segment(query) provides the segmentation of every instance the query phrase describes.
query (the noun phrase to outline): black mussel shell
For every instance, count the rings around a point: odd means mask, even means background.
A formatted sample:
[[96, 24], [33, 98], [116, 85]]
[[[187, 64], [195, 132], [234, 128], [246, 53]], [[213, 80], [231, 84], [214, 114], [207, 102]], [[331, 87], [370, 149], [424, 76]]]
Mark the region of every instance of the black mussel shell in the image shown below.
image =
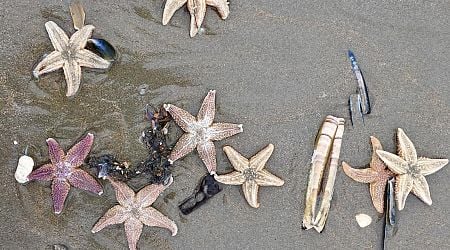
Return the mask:
[[107, 41], [103, 39], [96, 38], [92, 38], [87, 41], [86, 49], [87, 49], [97, 54], [103, 58], [104, 59], [110, 61], [115, 61], [117, 58], [117, 54], [115, 48]]

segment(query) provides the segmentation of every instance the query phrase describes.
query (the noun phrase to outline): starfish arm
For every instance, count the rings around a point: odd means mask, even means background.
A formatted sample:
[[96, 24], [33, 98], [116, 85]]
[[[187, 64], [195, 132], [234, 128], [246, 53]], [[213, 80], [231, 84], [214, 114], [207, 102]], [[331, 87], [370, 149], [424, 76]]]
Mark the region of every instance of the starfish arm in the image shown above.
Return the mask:
[[115, 181], [111, 178], [108, 178], [115, 191], [117, 201], [122, 205], [122, 206], [127, 207], [133, 202], [134, 202], [135, 193], [134, 192], [129, 186], [124, 183], [119, 181]]
[[48, 138], [46, 141], [48, 146], [48, 151], [49, 157], [53, 165], [63, 161], [65, 157], [65, 155], [63, 150], [60, 146], [58, 142], [56, 140], [52, 138]]
[[197, 146], [197, 150], [199, 154], [200, 157], [206, 166], [209, 173], [215, 173], [216, 171], [216, 152], [214, 144], [212, 141], [205, 141], [207, 142], [199, 143]]
[[243, 174], [242, 173], [237, 171], [233, 171], [233, 172], [227, 174], [221, 175], [214, 175], [215, 180], [216, 180], [221, 183], [229, 185], [241, 185], [245, 182], [245, 178]]
[[69, 43], [69, 39], [65, 32], [55, 23], [52, 21], [48, 21], [45, 25], [48, 34], [52, 44], [55, 49], [56, 50], [61, 52], [61, 51], [65, 50], [67, 46]]
[[255, 181], [245, 181], [242, 186], [245, 199], [246, 199], [249, 205], [255, 208], [258, 208], [260, 204], [259, 205], [258, 198], [258, 191], [259, 187]]
[[70, 189], [70, 185], [66, 180], [60, 179], [55, 178], [52, 183], [51, 190], [52, 188], [52, 195], [54, 211], [55, 214], [59, 214], [63, 211], [64, 203], [66, 199]]
[[422, 157], [418, 159], [417, 163], [419, 167], [420, 171], [421, 174], [425, 176], [428, 175], [432, 174], [436, 172], [448, 164], [449, 160], [447, 159], [431, 159]]
[[387, 180], [385, 181], [380, 181], [374, 182], [369, 185], [370, 189], [370, 193], [372, 201], [373, 204], [378, 213], [384, 214], [384, 204], [385, 194], [386, 184]]
[[129, 219], [125, 221], [124, 226], [127, 239], [129, 248], [131, 250], [136, 250], [137, 248], [137, 243], [139, 239], [142, 232], [143, 225], [141, 221], [133, 217], [130, 217]]
[[401, 174], [403, 175], [398, 175], [396, 178], [395, 193], [397, 204], [399, 210], [403, 210], [403, 209], [405, 205], [406, 199], [408, 195], [412, 189], [413, 185], [413, 180], [410, 175], [405, 174]]
[[81, 79], [81, 68], [77, 61], [75, 59], [71, 59], [71, 60], [66, 61], [63, 66], [63, 68], [67, 85], [67, 89], [66, 96], [73, 96], [78, 90], [80, 85]]
[[354, 180], [358, 182], [365, 183], [370, 183], [376, 180], [377, 176], [378, 176], [377, 172], [376, 172], [370, 168], [362, 169], [357, 169], [353, 168], [345, 162], [342, 162], [342, 166], [344, 171], [347, 176]]
[[53, 51], [45, 57], [42, 61], [38, 63], [33, 72], [34, 77], [38, 78], [40, 75], [54, 71], [58, 69], [62, 68], [65, 61], [62, 59], [61, 52], [59, 51]]
[[101, 195], [103, 192], [102, 186], [96, 181], [93, 177], [83, 170], [79, 169], [73, 169], [71, 174], [70, 175], [67, 179], [71, 185], [77, 188]]
[[76, 57], [78, 62], [81, 67], [85, 67], [99, 69], [107, 69], [111, 65], [109, 61], [106, 60], [92, 52], [86, 49], [82, 49], [78, 51], [77, 52]]
[[195, 117], [190, 114], [186, 111], [171, 104], [165, 104], [164, 107], [165, 108], [167, 112], [169, 112], [172, 117], [177, 125], [184, 131], [188, 133], [193, 131], [193, 126], [197, 123]]
[[257, 175], [255, 180], [257, 185], [262, 186], [281, 186], [284, 184], [284, 180], [276, 176], [264, 169], [262, 170], [257, 172]]
[[89, 133], [72, 147], [67, 153], [66, 157], [66, 161], [73, 167], [77, 167], [83, 164], [84, 161], [91, 149], [94, 139], [94, 135], [90, 133]]
[[159, 196], [166, 188], [169, 185], [165, 186], [161, 184], [152, 184], [146, 186], [139, 191], [136, 195], [135, 199], [138, 204], [140, 204], [140, 207], [147, 207], [154, 203], [154, 202]]
[[406, 135], [404, 131], [400, 128], [398, 128], [397, 138], [398, 142], [398, 147], [399, 154], [402, 158], [408, 162], [416, 162], [417, 160], [417, 155], [415, 147], [412, 142]]
[[199, 124], [205, 127], [210, 126], [213, 122], [215, 115], [215, 95], [216, 91], [214, 90], [210, 90], [207, 95], [204, 99], [197, 115], [197, 120]]
[[425, 203], [428, 205], [432, 205], [432, 201], [428, 183], [427, 182], [425, 177], [421, 175], [417, 176], [419, 177], [413, 179], [413, 186], [411, 191], [414, 194]]
[[55, 176], [56, 168], [53, 164], [46, 164], [36, 169], [29, 174], [27, 178], [31, 181], [32, 180], [48, 181], [52, 180]]
[[94, 226], [91, 231], [94, 233], [98, 232], [104, 228], [111, 225], [118, 224], [125, 222], [125, 220], [129, 218], [129, 215], [124, 207], [120, 205], [115, 205], [115, 206], [109, 209], [98, 221]]
[[249, 161], [238, 152], [231, 147], [229, 146], [225, 146], [223, 149], [228, 158], [232, 165], [234, 169], [241, 172], [245, 170], [248, 166], [249, 168]]
[[188, 133], [184, 133], [177, 142], [171, 153], [169, 157], [169, 161], [173, 162], [183, 157], [191, 152], [195, 149], [197, 144], [194, 139], [192, 135]]
[[187, 7], [188, 5], [188, 9], [191, 14], [191, 18], [194, 18], [196, 27], [199, 28], [201, 27], [206, 11], [206, 1], [204, 0], [188, 0]]
[[263, 169], [266, 163], [270, 157], [273, 152], [274, 148], [273, 144], [270, 144], [260, 151], [249, 160], [250, 167], [254, 168], [257, 171], [259, 171]]
[[84, 48], [85, 47], [88, 40], [91, 37], [93, 30], [96, 28], [92, 25], [85, 25], [79, 30], [74, 33], [71, 37], [69, 41], [69, 43], [72, 49], [75, 50], [79, 50]]
[[196, 22], [194, 10], [191, 10], [190, 6], [192, 5], [193, 0], [188, 0], [188, 4], [187, 4], [189, 12], [190, 12], [190, 37], [194, 37], [198, 32], [199, 28], [199, 26], [197, 26], [197, 22]]
[[394, 154], [381, 150], [377, 150], [376, 152], [377, 154], [380, 158], [387, 166], [390, 170], [397, 174], [406, 174], [408, 165], [406, 161], [400, 157]]
[[384, 163], [378, 156], [376, 153], [377, 150], [383, 150], [382, 146], [380, 142], [376, 137], [372, 136], [370, 137], [371, 141], [373, 154], [372, 153], [372, 158], [370, 164], [370, 168], [374, 169], [376, 171], [380, 171], [386, 169], [386, 165]]
[[207, 132], [210, 139], [214, 141], [218, 141], [232, 136], [239, 133], [243, 132], [242, 124], [222, 123], [214, 123], [209, 127], [207, 128]]
[[165, 6], [163, 14], [162, 24], [165, 25], [169, 22], [175, 12], [176, 11], [188, 1], [186, 0], [167, 0]]
[[226, 19], [228, 17], [229, 13], [229, 8], [227, 0], [206, 0], [206, 4], [216, 8], [218, 12], [222, 19]]
[[139, 219], [142, 223], [148, 226], [155, 227], [165, 228], [171, 231], [172, 236], [176, 235], [178, 230], [177, 226], [174, 221], [171, 220], [160, 212], [152, 207], [146, 207], [148, 208], [143, 208], [141, 213]]

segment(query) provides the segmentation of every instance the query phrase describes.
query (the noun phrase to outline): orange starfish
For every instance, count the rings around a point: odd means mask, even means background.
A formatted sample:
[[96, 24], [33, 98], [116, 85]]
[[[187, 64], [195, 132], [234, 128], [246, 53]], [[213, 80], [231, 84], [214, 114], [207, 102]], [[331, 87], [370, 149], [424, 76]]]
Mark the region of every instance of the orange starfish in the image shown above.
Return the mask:
[[108, 178], [112, 185], [115, 191], [117, 200], [119, 204], [112, 207], [99, 220], [92, 229], [92, 233], [98, 232], [104, 228], [111, 225], [124, 223], [125, 232], [130, 250], [137, 250], [137, 243], [142, 233], [143, 225], [154, 227], [166, 228], [170, 230], [173, 236], [177, 234], [178, 229], [176, 224], [171, 220], [160, 212], [151, 206], [165, 189], [173, 182], [173, 178], [171, 177], [168, 184], [153, 184], [146, 186], [136, 193], [128, 186], [125, 183]]
[[358, 182], [366, 183], [370, 183], [370, 193], [374, 207], [376, 208], [377, 212], [382, 213], [384, 212], [384, 202], [385, 190], [386, 184], [389, 178], [395, 175], [392, 171], [390, 171], [376, 153], [377, 150], [382, 150], [381, 144], [379, 140], [373, 136], [370, 136], [373, 150], [372, 158], [368, 168], [362, 169], [355, 169], [351, 167], [346, 162], [342, 162], [343, 169], [347, 176]]

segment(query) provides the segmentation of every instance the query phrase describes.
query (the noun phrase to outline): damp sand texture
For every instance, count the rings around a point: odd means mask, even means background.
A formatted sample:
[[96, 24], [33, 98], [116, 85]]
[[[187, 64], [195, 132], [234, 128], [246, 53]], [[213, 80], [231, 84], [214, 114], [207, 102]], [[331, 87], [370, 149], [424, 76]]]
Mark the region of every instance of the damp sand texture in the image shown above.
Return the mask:
[[[367, 185], [355, 182], [338, 170], [329, 218], [322, 234], [301, 230], [310, 159], [317, 130], [326, 114], [348, 119], [347, 97], [356, 91], [356, 84], [346, 52], [349, 48], [355, 53], [367, 83], [373, 112], [365, 117], [365, 126], [352, 129], [347, 122], [340, 159], [358, 166], [366, 165], [371, 155], [369, 135], [377, 136], [386, 151], [395, 152], [394, 135], [397, 128], [404, 128], [421, 156], [449, 158], [450, 80], [450, 34], [448, 30], [450, 3], [443, 1], [328, 1], [324, 3], [306, 3], [293, 0], [280, 1], [230, 1], [230, 14], [224, 22], [214, 10], [208, 9], [203, 25], [205, 32], [191, 39], [189, 35], [190, 15], [182, 8], [176, 12], [167, 26], [161, 25], [163, 0], [133, 1], [90, 1], [84, 4], [87, 24], [95, 25], [95, 36], [106, 39], [120, 52], [120, 58], [106, 74], [83, 69], [81, 87], [74, 98], [67, 99], [63, 71], [58, 71], [42, 76], [39, 81], [32, 79], [31, 70], [43, 54], [54, 51], [43, 25], [52, 20], [68, 33], [73, 33], [67, 1], [49, 1], [7, 0], [0, 3], [2, 32], [0, 36], [0, 96], [1, 220], [0, 228], [2, 248], [48, 249], [55, 244], [63, 244], [72, 249], [126, 249], [127, 243], [122, 224], [112, 226], [96, 234], [91, 233], [92, 226], [116, 202], [112, 188], [107, 182], [101, 180], [105, 193], [100, 197], [75, 189], [70, 192], [63, 213], [57, 216], [52, 213], [49, 182], [32, 182], [24, 186], [15, 182], [14, 173], [20, 153], [28, 145], [30, 154], [38, 166], [48, 161], [45, 138], [54, 137], [67, 150], [73, 141], [89, 131], [97, 136], [91, 154], [114, 153], [120, 159], [134, 161], [144, 159], [146, 152], [139, 140], [140, 133], [148, 125], [143, 116], [144, 104], [172, 103], [195, 114], [208, 90], [217, 89], [216, 121], [233, 121], [244, 124], [244, 132], [216, 143], [218, 174], [231, 172], [232, 168], [221, 148], [228, 144], [248, 157], [271, 142], [276, 148], [266, 166], [286, 182], [283, 187], [260, 189], [261, 206], [256, 210], [248, 205], [238, 186], [227, 186], [205, 205], [186, 217], [176, 207], [191, 194], [206, 170], [197, 154], [191, 154], [182, 159], [174, 172], [175, 181], [152, 206], [178, 223], [179, 231], [174, 238], [164, 229], [144, 227], [138, 246], [142, 249], [265, 249], [331, 248], [342, 249], [381, 248], [383, 227], [371, 202]], [[450, 204], [450, 170], [448, 166], [428, 178], [433, 201], [431, 208], [413, 196], [408, 197], [405, 209], [400, 213], [399, 229], [395, 237], [387, 243], [389, 248], [437, 249], [450, 247], [449, 230]], [[369, 214], [375, 221], [362, 230], [353, 219], [358, 212]], [[176, 138], [183, 133], [174, 125], [171, 130]], [[145, 183], [130, 183], [136, 191]]]

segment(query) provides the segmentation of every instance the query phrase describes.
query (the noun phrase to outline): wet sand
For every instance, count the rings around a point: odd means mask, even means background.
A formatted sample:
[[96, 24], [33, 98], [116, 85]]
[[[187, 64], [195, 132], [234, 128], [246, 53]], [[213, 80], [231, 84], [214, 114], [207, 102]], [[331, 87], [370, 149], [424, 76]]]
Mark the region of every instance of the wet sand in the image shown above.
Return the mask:
[[[38, 165], [48, 161], [46, 138], [55, 137], [66, 149], [88, 130], [96, 135], [92, 154], [113, 153], [123, 160], [137, 161], [145, 157], [145, 149], [139, 142], [140, 133], [147, 124], [143, 118], [144, 104], [173, 103], [195, 114], [209, 89], [217, 89], [217, 106], [216, 121], [243, 123], [245, 132], [216, 143], [219, 173], [231, 172], [231, 166], [220, 148], [229, 144], [248, 158], [269, 143], [275, 144], [275, 150], [266, 168], [286, 181], [283, 187], [264, 187], [260, 189], [260, 209], [248, 207], [239, 186], [225, 186], [223, 191], [200, 209], [187, 216], [180, 214], [177, 205], [192, 192], [206, 170], [196, 152], [179, 161], [174, 172], [175, 182], [153, 205], [178, 223], [179, 233], [173, 238], [166, 229], [144, 227], [138, 246], [142, 249], [276, 249], [286, 248], [381, 249], [383, 223], [372, 206], [367, 185], [354, 182], [339, 169], [329, 218], [323, 234], [301, 230], [305, 194], [315, 134], [325, 116], [329, 114], [347, 119], [340, 158], [354, 166], [368, 164], [371, 153], [369, 135], [377, 136], [387, 151], [395, 152], [394, 134], [400, 126], [415, 144], [419, 155], [434, 158], [449, 158], [450, 86], [450, 43], [450, 4], [445, 1], [337, 1], [333, 3], [301, 3], [297, 1], [231, 1], [229, 18], [223, 22], [214, 10], [208, 9], [204, 25], [206, 33], [189, 38], [189, 15], [184, 8], [176, 12], [169, 26], [161, 26], [163, 0], [129, 1], [95, 1], [85, 6], [88, 23], [96, 26], [95, 35], [107, 39], [121, 52], [120, 60], [105, 75], [83, 69], [82, 86], [75, 98], [66, 99], [63, 71], [47, 74], [38, 81], [31, 78], [31, 69], [41, 56], [53, 50], [44, 28], [45, 21], [53, 20], [65, 30], [73, 32], [67, 1], [33, 1], [20, 0], [0, 2], [2, 33], [0, 37], [0, 97], [1, 217], [1, 249], [48, 249], [54, 244], [63, 244], [72, 249], [127, 249], [123, 225], [111, 226], [94, 235], [90, 231], [93, 225], [116, 201], [110, 184], [104, 181], [105, 193], [100, 197], [75, 189], [71, 190], [62, 214], [57, 216], [52, 213], [49, 183], [17, 184], [13, 177], [18, 157], [27, 144]], [[387, 246], [392, 249], [449, 249], [450, 165], [427, 177], [433, 201], [431, 208], [412, 195], [408, 197], [405, 209], [399, 214], [399, 230]], [[349, 48], [354, 51], [365, 74], [373, 107], [364, 127], [351, 128], [348, 119], [347, 97], [356, 91], [356, 85], [346, 53]], [[353, 217], [358, 213], [368, 213], [375, 221], [368, 227], [361, 230]], [[174, 125], [171, 130], [175, 137], [182, 134]], [[133, 182], [134, 189], [142, 187], [142, 182]]]

